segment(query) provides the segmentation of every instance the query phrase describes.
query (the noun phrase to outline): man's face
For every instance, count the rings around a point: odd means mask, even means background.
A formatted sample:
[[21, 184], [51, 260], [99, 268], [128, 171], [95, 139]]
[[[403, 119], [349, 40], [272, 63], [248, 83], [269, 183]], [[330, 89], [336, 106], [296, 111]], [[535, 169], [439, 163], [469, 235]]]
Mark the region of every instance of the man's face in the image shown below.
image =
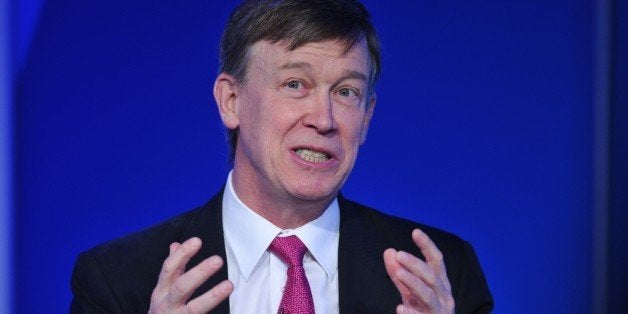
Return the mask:
[[239, 127], [239, 134], [234, 163], [234, 183], [239, 196], [251, 206], [319, 201], [325, 204], [333, 199], [348, 176], [356, 159], [359, 147], [364, 141], [375, 102], [374, 94], [370, 93], [368, 84], [370, 61], [365, 40], [360, 42], [345, 54], [344, 47], [339, 41], [331, 40], [306, 44], [290, 52], [285, 43], [258, 42], [251, 47], [246, 80], [241, 86], [234, 87], [234, 96], [231, 100], [233, 113], [230, 119], [222, 119], [229, 128]]

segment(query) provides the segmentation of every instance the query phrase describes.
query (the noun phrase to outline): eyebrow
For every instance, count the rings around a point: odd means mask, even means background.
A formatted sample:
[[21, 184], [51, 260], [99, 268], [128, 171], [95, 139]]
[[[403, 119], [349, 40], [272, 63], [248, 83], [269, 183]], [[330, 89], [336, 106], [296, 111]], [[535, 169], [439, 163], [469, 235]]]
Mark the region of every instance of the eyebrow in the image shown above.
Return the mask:
[[348, 70], [350, 71], [345, 71], [344, 76], [345, 79], [358, 79], [366, 82], [368, 80], [366, 75], [363, 73], [358, 71]]
[[[302, 69], [311, 70], [312, 68], [311, 64], [306, 62], [288, 62], [283, 64], [279, 68], [280, 70], [295, 69]], [[368, 81], [367, 76], [363, 73], [358, 71], [352, 70], [348, 70], [343, 73], [342, 79], [356, 79], [364, 81]]]
[[312, 68], [310, 64], [306, 62], [289, 62], [282, 64], [279, 68], [280, 70], [289, 69], [298, 69], [305, 68], [309, 70]]

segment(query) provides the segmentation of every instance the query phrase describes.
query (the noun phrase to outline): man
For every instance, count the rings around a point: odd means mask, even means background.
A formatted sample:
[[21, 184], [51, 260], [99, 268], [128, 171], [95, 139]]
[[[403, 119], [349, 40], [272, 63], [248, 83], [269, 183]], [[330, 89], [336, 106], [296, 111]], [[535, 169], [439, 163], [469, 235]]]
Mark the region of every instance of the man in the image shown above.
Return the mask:
[[[149, 229], [99, 246], [80, 255], [74, 270], [72, 312], [141, 313], [321, 313], [485, 313], [492, 309], [492, 299], [476, 257], [470, 245], [454, 235], [426, 226], [392, 217], [345, 199], [339, 193], [355, 162], [360, 145], [364, 142], [376, 101], [374, 86], [380, 70], [379, 43], [365, 8], [355, 0], [246, 1], [235, 10], [226, 26], [221, 44], [221, 72], [215, 80], [214, 95], [221, 118], [228, 131], [232, 147], [233, 167], [224, 189], [207, 204]], [[296, 248], [299, 252], [294, 260], [288, 261], [293, 251], [281, 251]]]

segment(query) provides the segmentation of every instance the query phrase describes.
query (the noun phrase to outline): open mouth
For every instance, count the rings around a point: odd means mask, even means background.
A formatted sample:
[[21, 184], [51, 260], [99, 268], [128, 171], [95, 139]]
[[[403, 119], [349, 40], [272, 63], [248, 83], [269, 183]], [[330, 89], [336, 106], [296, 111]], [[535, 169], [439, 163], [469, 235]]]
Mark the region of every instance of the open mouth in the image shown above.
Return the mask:
[[310, 162], [314, 162], [319, 163], [328, 161], [331, 157], [328, 154], [321, 152], [314, 151], [306, 149], [296, 149], [295, 151], [298, 156], [304, 160]]

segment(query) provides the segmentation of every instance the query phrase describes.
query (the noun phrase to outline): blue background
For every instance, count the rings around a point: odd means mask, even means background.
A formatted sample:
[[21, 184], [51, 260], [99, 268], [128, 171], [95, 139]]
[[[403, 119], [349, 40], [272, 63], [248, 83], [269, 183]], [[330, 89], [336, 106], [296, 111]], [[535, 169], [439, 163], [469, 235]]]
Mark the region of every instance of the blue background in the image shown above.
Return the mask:
[[[594, 257], [596, 186], [596, 129], [609, 131], [606, 143], [611, 149], [604, 164], [610, 175], [609, 184], [609, 239], [610, 291], [614, 293], [609, 312], [618, 311], [626, 276], [623, 239], [625, 235], [627, 177], [626, 120], [626, 41], [614, 40], [607, 52], [613, 56], [611, 118], [608, 125], [594, 125], [596, 91], [597, 3], [593, 1], [365, 1], [383, 42], [383, 73], [377, 88], [379, 97], [369, 135], [343, 193], [350, 198], [392, 213], [451, 231], [473, 242], [496, 300], [496, 313], [590, 313], [594, 306]], [[223, 184], [229, 169], [222, 127], [210, 92], [217, 69], [217, 48], [222, 28], [235, 4], [206, 1], [30, 1], [12, 1], [11, 74], [12, 108], [12, 153], [11, 193], [13, 236], [13, 311], [20, 313], [66, 312], [71, 300], [69, 280], [76, 254], [99, 243], [143, 228], [206, 202]], [[627, 34], [625, 22], [612, 24], [615, 38]], [[626, 12], [625, 4], [616, 2], [614, 12]]]

